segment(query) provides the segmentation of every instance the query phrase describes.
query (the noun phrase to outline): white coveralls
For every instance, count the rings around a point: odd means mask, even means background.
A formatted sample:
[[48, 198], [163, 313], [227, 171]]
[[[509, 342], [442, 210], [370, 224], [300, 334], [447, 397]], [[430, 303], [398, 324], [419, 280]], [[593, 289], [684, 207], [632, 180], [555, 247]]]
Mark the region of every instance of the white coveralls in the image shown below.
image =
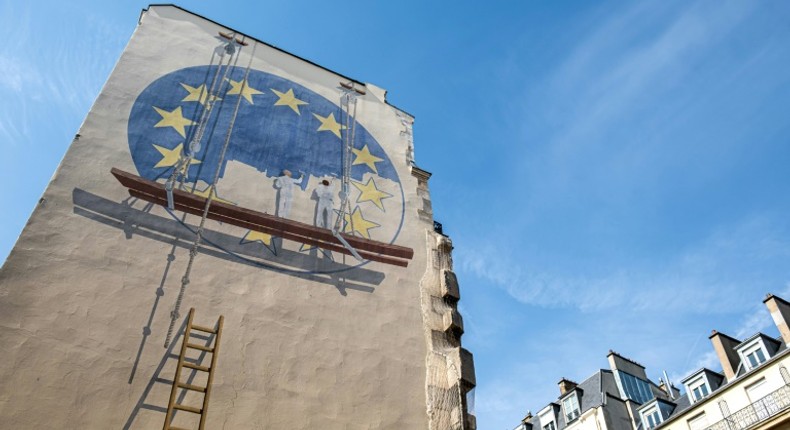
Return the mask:
[[295, 179], [287, 175], [279, 176], [275, 181], [275, 187], [279, 189], [279, 206], [277, 215], [280, 217], [286, 217], [289, 215], [291, 208], [293, 196], [293, 190], [295, 185], [301, 184], [303, 177], [301, 175], [299, 179]]
[[319, 183], [316, 189], [316, 192], [318, 199], [316, 219], [316, 226], [323, 228], [329, 228], [331, 227], [333, 220], [334, 196], [335, 192], [333, 184], [326, 185]]

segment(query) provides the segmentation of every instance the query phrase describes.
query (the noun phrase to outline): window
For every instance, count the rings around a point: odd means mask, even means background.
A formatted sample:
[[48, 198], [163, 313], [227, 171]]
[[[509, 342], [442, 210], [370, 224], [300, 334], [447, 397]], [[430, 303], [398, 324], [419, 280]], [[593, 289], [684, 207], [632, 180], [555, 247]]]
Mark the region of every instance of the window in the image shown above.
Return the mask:
[[623, 371], [616, 371], [618, 375], [618, 381], [624, 395], [628, 398], [642, 404], [654, 398], [652, 391], [648, 382]]
[[648, 426], [649, 429], [652, 429], [656, 427], [661, 421], [659, 412], [655, 409], [651, 414], [647, 416]]
[[707, 424], [707, 418], [704, 412], [699, 415], [692, 418], [688, 420], [688, 425], [690, 430], [702, 430], [706, 428]]
[[765, 399], [769, 402], [764, 401], [760, 401], [771, 394], [771, 386], [767, 383], [765, 378], [761, 378], [760, 380], [745, 387], [746, 392], [749, 399], [752, 404], [752, 409], [757, 415], [760, 420], [767, 418], [770, 414], [765, 404], [775, 405], [775, 402], [770, 399]]
[[708, 387], [707, 381], [704, 375], [700, 375], [700, 376], [687, 384], [688, 390], [691, 394], [692, 400], [695, 402], [700, 401], [708, 395], [710, 391]]
[[577, 393], [573, 392], [572, 394], [562, 401], [564, 411], [566, 419], [566, 422], [570, 422], [578, 418], [580, 414], [580, 410]]
[[765, 355], [760, 347], [751, 352], [746, 354], [747, 359], [751, 368], [755, 368], [760, 364], [766, 361]]
[[661, 415], [658, 408], [654, 407], [650, 408], [643, 413], [643, 421], [645, 425], [645, 428], [649, 429], [653, 429], [661, 423]]
[[756, 368], [767, 360], [767, 352], [761, 339], [759, 338], [740, 349], [741, 358], [745, 367], [749, 370]]
[[674, 410], [674, 404], [665, 402], [660, 399], [656, 399], [649, 402], [644, 406], [640, 412], [641, 424], [639, 428], [646, 429], [653, 429], [660, 425], [664, 419], [670, 416]]
[[539, 421], [542, 426], [542, 430], [556, 430], [556, 423], [555, 425], [556, 417], [556, 404], [551, 404], [539, 412], [538, 417]]

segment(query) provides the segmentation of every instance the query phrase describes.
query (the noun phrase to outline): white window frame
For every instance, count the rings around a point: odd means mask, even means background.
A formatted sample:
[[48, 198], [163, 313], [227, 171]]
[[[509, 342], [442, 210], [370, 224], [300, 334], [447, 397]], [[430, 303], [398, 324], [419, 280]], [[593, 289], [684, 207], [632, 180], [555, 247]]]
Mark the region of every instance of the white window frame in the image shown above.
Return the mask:
[[[567, 423], [571, 422], [578, 418], [581, 414], [580, 402], [579, 401], [578, 393], [575, 389], [574, 391], [564, 398], [563, 398], [561, 402], [564, 415]], [[570, 401], [574, 403], [576, 408], [569, 413], [566, 407], [566, 403]]]
[[[646, 429], [650, 429], [654, 428], [664, 421], [660, 410], [657, 403], [649, 408], [641, 412], [642, 417], [642, 421], [644, 424]], [[656, 424], [652, 425], [649, 424], [649, 417], [654, 416], [652, 415], [657, 415], [658, 418]]]
[[541, 430], [556, 430], [557, 426], [556, 423], [556, 419], [553, 406], [551, 404], [538, 413], [538, 418], [541, 426]]
[[707, 419], [705, 412], [704, 412], [691, 418], [687, 421], [688, 426], [690, 430], [702, 430], [706, 428], [708, 424]]
[[[739, 349], [738, 352], [742, 362], [746, 369], [751, 370], [758, 367], [767, 361], [770, 357], [762, 339], [758, 337], [758, 338]], [[755, 365], [748, 359], [753, 353], [755, 358], [758, 363]], [[763, 358], [760, 362], [758, 353], [761, 353]]]
[[[705, 374], [703, 373], [688, 383], [686, 385], [687, 392], [693, 403], [695, 403], [705, 398], [710, 395], [712, 390]], [[699, 388], [700, 393], [696, 393]], [[701, 393], [704, 389], [705, 393]]]
[[[771, 389], [765, 376], [745, 387], [744, 388], [750, 403], [759, 420], [761, 421], [771, 416], [765, 406], [759, 407], [754, 407], [755, 403], [771, 393]], [[760, 388], [762, 388], [762, 393], [759, 393]], [[755, 391], [756, 392], [760, 394], [756, 396]]]

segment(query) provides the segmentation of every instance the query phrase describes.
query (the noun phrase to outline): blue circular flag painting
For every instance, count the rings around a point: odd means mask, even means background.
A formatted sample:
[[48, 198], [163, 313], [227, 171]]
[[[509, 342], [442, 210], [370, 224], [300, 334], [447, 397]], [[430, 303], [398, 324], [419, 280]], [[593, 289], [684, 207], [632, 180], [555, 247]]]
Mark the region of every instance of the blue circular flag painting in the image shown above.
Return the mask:
[[[151, 83], [134, 101], [128, 123], [128, 139], [132, 159], [140, 177], [162, 182], [171, 175], [181, 156], [199, 136], [199, 149], [187, 170], [188, 182], [210, 184], [219, 171], [218, 189], [222, 192], [222, 179], [237, 162], [252, 167], [270, 184], [286, 170], [293, 172], [294, 180], [303, 175], [301, 182], [295, 180], [294, 199], [315, 199], [312, 188], [324, 178], [342, 177], [344, 142], [348, 131], [343, 109], [336, 103], [290, 80], [254, 69], [248, 71], [239, 67], [195, 66], [169, 73]], [[342, 221], [346, 232], [386, 243], [394, 242], [403, 223], [404, 199], [402, 187], [396, 170], [384, 149], [361, 124], [356, 124], [350, 161], [350, 207]], [[274, 241], [268, 235], [239, 228], [240, 243], [261, 243], [273, 253], [265, 258], [254, 258], [214, 245], [235, 257], [267, 267], [305, 272], [316, 272], [298, 267], [288, 267]], [[222, 165], [217, 163], [232, 124], [231, 139]], [[311, 223], [314, 214], [296, 214], [290, 218]], [[271, 192], [263, 197], [273, 203], [277, 200], [275, 187], [262, 187]], [[305, 247], [295, 243], [293, 253], [305, 251]], [[324, 255], [332, 258], [331, 253], [322, 250]], [[237, 102], [240, 108], [234, 118]]]

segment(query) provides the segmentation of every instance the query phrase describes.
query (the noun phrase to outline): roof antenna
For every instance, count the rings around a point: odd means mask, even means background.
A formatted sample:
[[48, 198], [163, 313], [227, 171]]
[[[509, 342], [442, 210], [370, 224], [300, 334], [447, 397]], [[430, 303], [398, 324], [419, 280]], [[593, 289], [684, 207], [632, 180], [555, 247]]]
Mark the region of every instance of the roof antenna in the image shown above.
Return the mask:
[[674, 396], [673, 387], [669, 379], [666, 371], [664, 369], [663, 374], [665, 383], [667, 388], [667, 392], [671, 400], [674, 400]]

